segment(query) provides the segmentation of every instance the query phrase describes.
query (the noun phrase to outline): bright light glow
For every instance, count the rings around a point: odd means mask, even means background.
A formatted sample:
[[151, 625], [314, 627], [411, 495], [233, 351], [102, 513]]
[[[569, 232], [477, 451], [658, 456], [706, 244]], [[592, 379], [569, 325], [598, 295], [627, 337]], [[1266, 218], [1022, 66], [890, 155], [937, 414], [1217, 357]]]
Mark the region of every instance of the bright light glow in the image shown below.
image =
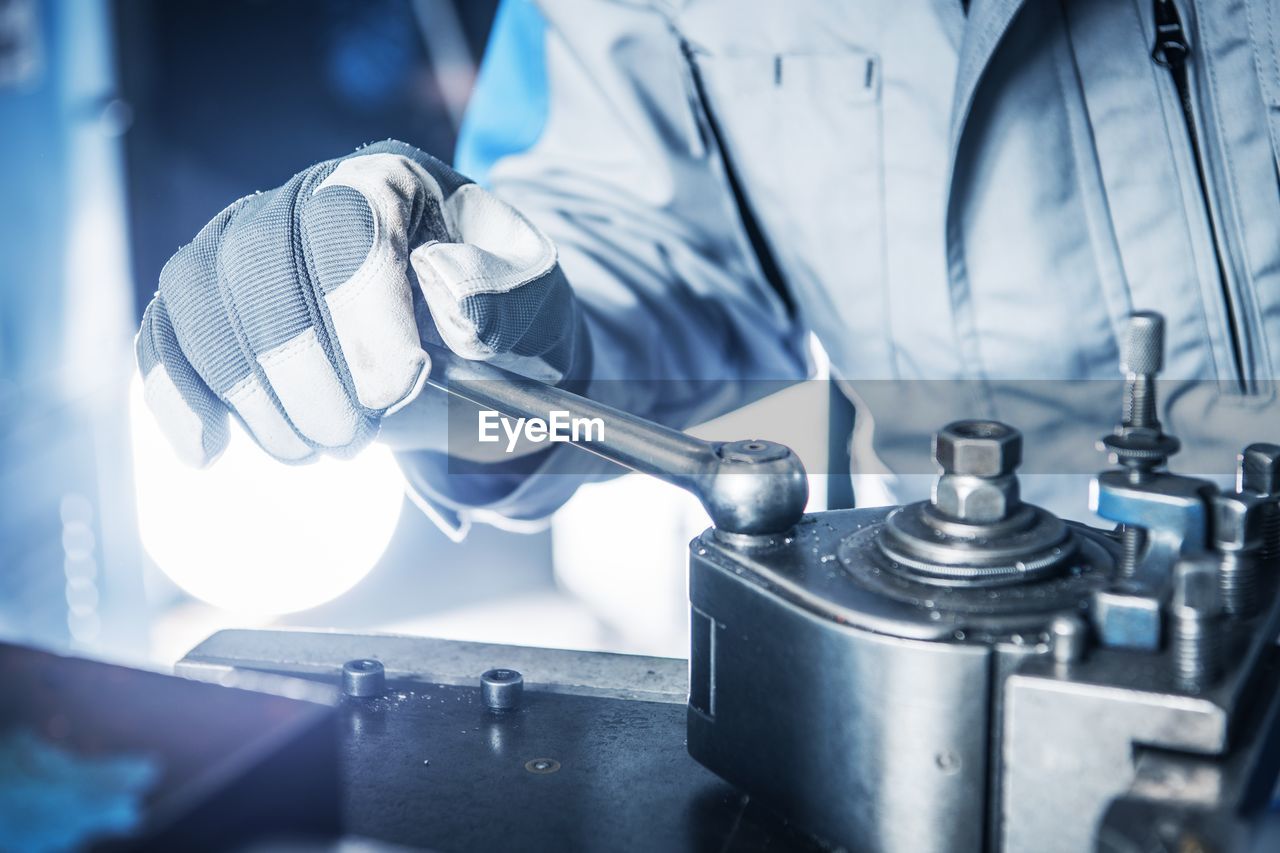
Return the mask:
[[136, 376], [130, 388], [130, 411], [139, 530], [144, 549], [169, 578], [189, 594], [215, 606], [239, 613], [267, 615], [299, 611], [325, 603], [348, 591], [367, 575], [385, 550], [396, 527], [405, 483], [389, 449], [373, 444], [352, 460], [323, 459], [310, 465], [288, 466], [271, 459], [236, 425], [223, 457], [207, 470], [195, 470], [182, 463], [173, 452], [143, 401], [141, 381]]

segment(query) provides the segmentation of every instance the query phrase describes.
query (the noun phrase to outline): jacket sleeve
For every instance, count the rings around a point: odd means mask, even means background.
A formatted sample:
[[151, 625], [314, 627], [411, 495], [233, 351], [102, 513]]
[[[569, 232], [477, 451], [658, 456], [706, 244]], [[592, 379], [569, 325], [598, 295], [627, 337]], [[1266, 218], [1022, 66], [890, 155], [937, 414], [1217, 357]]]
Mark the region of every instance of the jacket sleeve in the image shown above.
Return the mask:
[[[662, 13], [627, 2], [585, 4], [579, 0], [503, 0], [461, 133], [455, 164], [459, 171], [486, 185], [543, 229], [558, 247], [560, 263], [585, 312], [594, 350], [590, 397], [669, 425], [685, 428], [750, 402], [769, 380], [798, 380], [809, 374], [806, 337], [780, 286], [764, 276], [759, 250], [749, 238], [727, 167], [706, 117], [680, 35]], [[585, 475], [607, 473], [607, 464], [583, 465], [583, 452], [565, 446], [546, 454], [532, 474], [508, 475], [479, 487], [480, 478], [450, 476], [438, 465], [405, 465], [416, 492], [455, 517], [530, 519], [545, 516], [566, 500]]]

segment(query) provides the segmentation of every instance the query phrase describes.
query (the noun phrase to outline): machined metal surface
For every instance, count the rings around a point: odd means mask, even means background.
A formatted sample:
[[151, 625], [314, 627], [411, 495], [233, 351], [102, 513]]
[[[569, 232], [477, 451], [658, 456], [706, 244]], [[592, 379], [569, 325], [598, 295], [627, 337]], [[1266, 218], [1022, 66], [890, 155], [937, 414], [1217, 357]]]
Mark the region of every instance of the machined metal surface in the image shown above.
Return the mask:
[[[1135, 744], [1187, 752], [1219, 754], [1226, 744], [1228, 718], [1221, 707], [1202, 697], [1172, 697], [1162, 692], [1051, 676], [1016, 673], [1005, 682], [1002, 760], [1004, 785], [1001, 813], [1000, 848], [1012, 851], [1091, 851], [1096, 824], [1110, 801], [1127, 790], [1134, 778], [1133, 753]], [[1114, 658], [1119, 652], [1099, 652], [1095, 667], [1124, 664]]]
[[[1004, 685], [1002, 768], [1004, 776], [1000, 850], [1066, 853], [1096, 849], [1161, 849], [1106, 846], [1102, 826], [1112, 804], [1130, 795], [1175, 806], [1195, 796], [1191, 780], [1174, 782], [1172, 773], [1195, 773], [1193, 779], [1212, 779], [1214, 794], [1237, 788], [1237, 794], [1200, 804], [1218, 810], [1231, 824], [1262, 826], [1269, 795], [1276, 785], [1280, 663], [1272, 640], [1276, 623], [1271, 621], [1229, 630], [1224, 647], [1240, 656], [1211, 688], [1189, 691], [1179, 680], [1176, 653], [1150, 658], [1127, 651], [1096, 649], [1066, 676], [1049, 661], [1030, 659]], [[1165, 789], [1154, 785], [1152, 764], [1163, 761]], [[1264, 850], [1270, 848], [1247, 845], [1202, 848], [1206, 850]]]
[[1208, 544], [1209, 499], [1217, 489], [1212, 484], [1202, 479], [1166, 473], [1157, 478], [1135, 480], [1128, 471], [1113, 470], [1100, 473], [1096, 478], [1091, 509], [1103, 518], [1122, 524], [1142, 528], [1146, 533], [1146, 547], [1142, 561], [1147, 569], [1137, 580], [1144, 582], [1156, 582], [1165, 577], [1180, 556], [1204, 551]]
[[768, 548], [738, 549], [706, 533], [693, 544], [690, 573], [693, 649], [690, 666], [689, 748], [692, 754], [722, 775], [782, 809], [830, 841], [857, 849], [892, 851], [987, 849], [997, 825], [989, 816], [1003, 770], [992, 723], [1001, 718], [1001, 679], [1027, 659], [1058, 657], [1071, 667], [1088, 658], [1084, 614], [1092, 592], [1109, 584], [1118, 542], [1073, 524], [1080, 543], [1079, 563], [1062, 573], [1012, 587], [935, 586], [888, 567], [874, 540], [886, 523], [887, 510], [854, 510], [808, 517]]
[[[688, 746], [691, 754], [719, 774], [781, 810], [832, 843], [869, 851], [940, 851], [981, 849], [987, 772], [986, 721], [989, 715], [991, 650], [981, 643], [939, 642], [884, 634], [842, 621], [834, 611], [812, 609], [818, 575], [832, 574], [852, 588], [840, 568], [814, 554], [811, 542], [821, 542], [821, 531], [812, 532], [802, 523], [796, 538], [771, 558], [773, 572], [758, 572], [759, 562], [740, 562], [704, 535], [691, 560], [692, 647]], [[919, 608], [920, 626], [934, 624], [925, 608]], [[887, 624], [887, 612], [879, 612], [875, 623]], [[788, 601], [777, 599], [785, 582]]]
[[879, 546], [890, 566], [938, 583], [968, 583], [980, 585], [1018, 584], [1057, 573], [1078, 556], [1079, 542], [1069, 527], [1059, 519], [1036, 507], [1024, 506], [1009, 516], [979, 525], [951, 522], [934, 514], [932, 505], [923, 502], [899, 508], [890, 513], [879, 536]]
[[[942, 472], [935, 482], [931, 501], [908, 505], [891, 511], [877, 535], [877, 543], [890, 570], [901, 571], [918, 580], [942, 585], [1013, 586], [1061, 574], [1073, 563], [1090, 565], [1080, 553], [1079, 537], [1061, 520], [1037, 507], [1022, 504], [1016, 472], [1022, 456], [1022, 436], [1018, 430], [995, 420], [954, 421], [940, 429], [933, 441], [933, 455]], [[1106, 566], [1095, 562], [1091, 568], [1105, 570]]]
[[520, 671], [528, 690], [684, 705], [687, 697], [687, 674], [685, 661], [666, 658], [536, 648], [391, 635], [373, 636], [298, 630], [226, 630], [215, 633], [187, 653], [174, 667], [178, 675], [207, 681], [242, 680], [247, 674], [294, 675], [330, 682], [349, 659], [373, 659], [382, 663], [389, 680], [400, 682], [418, 680], [450, 685], [475, 687], [480, 674], [498, 665]]
[[[566, 851], [627, 850], [674, 853], [722, 850], [731, 853], [817, 853], [823, 848], [793, 824], [787, 823], [695, 762], [685, 749], [687, 662], [683, 660], [399, 637], [310, 632], [232, 630], [211, 636], [178, 664], [179, 672], [210, 680], [244, 677], [294, 684], [301, 679], [337, 686], [344, 659], [354, 657], [384, 661], [388, 675], [386, 694], [376, 699], [338, 701], [343, 798], [338, 810], [345, 833], [406, 849], [442, 851]], [[488, 669], [518, 666], [527, 683], [518, 706], [495, 714], [486, 700], [479, 676]]]
[[[1021, 448], [1015, 428], [992, 421], [961, 421], [941, 428], [932, 447], [941, 472], [931, 501], [895, 508], [817, 514], [765, 546], [703, 535], [692, 547], [690, 588], [693, 632], [689, 724], [689, 751], [719, 774], [773, 803], [834, 843], [861, 850], [1036, 851], [1243, 849], [1264, 819], [1259, 791], [1274, 783], [1280, 758], [1263, 759], [1280, 739], [1274, 640], [1280, 623], [1276, 563], [1263, 544], [1280, 458], [1271, 445], [1251, 445], [1241, 456], [1241, 485], [1233, 495], [1165, 467], [1181, 445], [1160, 425], [1154, 381], [1162, 363], [1163, 320], [1150, 313], [1135, 315], [1122, 349], [1126, 383], [1120, 425], [1099, 443], [1117, 467], [1097, 475], [1090, 507], [1119, 526], [1106, 532], [1061, 520], [1020, 502], [1015, 471]], [[1144, 835], [1136, 822], [1144, 815], [1163, 820], [1164, 836]], [[1185, 847], [1200, 838], [1231, 846]]]

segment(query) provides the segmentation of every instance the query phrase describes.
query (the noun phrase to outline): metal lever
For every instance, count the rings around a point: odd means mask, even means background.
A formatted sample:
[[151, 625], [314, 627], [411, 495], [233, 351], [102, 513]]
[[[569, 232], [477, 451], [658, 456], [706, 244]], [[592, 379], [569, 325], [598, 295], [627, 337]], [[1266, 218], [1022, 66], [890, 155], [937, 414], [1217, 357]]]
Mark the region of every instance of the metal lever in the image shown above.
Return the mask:
[[566, 412], [572, 418], [599, 418], [606, 424], [601, 440], [578, 440], [575, 445], [603, 458], [683, 488], [698, 498], [718, 530], [732, 534], [763, 535], [785, 532], [801, 518], [809, 489], [803, 465], [793, 451], [784, 445], [757, 439], [724, 443], [705, 441], [550, 385], [517, 374], [484, 362], [467, 360], [444, 348], [427, 346], [432, 363], [426, 382], [455, 396], [513, 417], [551, 419], [551, 411]]

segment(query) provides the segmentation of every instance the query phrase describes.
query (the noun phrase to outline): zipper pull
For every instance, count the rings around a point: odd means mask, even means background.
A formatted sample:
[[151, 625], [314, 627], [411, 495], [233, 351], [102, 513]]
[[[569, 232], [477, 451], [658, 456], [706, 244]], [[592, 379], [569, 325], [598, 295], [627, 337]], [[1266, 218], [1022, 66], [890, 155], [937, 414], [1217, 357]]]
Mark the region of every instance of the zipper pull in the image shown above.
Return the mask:
[[1160, 66], [1168, 68], [1179, 68], [1185, 63], [1191, 52], [1191, 47], [1186, 37], [1181, 18], [1174, 0], [1154, 0], [1155, 39], [1151, 54], [1152, 59]]

